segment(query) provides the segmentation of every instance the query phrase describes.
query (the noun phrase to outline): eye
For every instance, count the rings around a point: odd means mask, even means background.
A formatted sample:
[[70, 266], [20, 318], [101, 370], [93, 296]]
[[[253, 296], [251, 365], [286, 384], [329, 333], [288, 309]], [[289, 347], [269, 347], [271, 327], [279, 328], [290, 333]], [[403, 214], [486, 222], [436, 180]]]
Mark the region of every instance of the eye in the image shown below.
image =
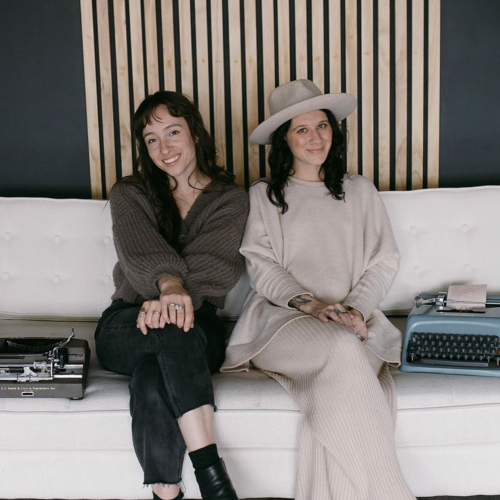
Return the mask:
[[322, 122], [324, 123], [320, 123], [318, 127], [320, 129], [328, 128], [326, 127], [328, 126], [326, 122]]
[[297, 129], [297, 133], [299, 133], [299, 134], [307, 132], [307, 129], [304, 127]]
[[180, 132], [180, 130], [174, 129], [173, 131], [172, 129], [169, 135], [171, 136], [175, 136], [179, 134]]
[[151, 138], [147, 140], [146, 143], [146, 144], [150, 145], [148, 144], [152, 144], [158, 141], [156, 140], [158, 139], [153, 138]]

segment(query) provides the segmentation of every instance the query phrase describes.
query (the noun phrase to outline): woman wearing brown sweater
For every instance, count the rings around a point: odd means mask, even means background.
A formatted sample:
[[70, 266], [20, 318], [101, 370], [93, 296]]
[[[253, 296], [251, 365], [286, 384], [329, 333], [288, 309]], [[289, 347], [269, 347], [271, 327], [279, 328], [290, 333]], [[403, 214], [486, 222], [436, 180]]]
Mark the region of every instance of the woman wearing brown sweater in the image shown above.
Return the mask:
[[96, 331], [96, 349], [101, 364], [107, 369], [131, 376], [130, 388], [133, 442], [137, 456], [144, 472], [144, 484], [152, 485], [154, 498], [181, 499], [183, 494], [179, 487], [186, 446], [194, 466], [197, 479], [203, 499], [235, 500], [237, 496], [217, 451], [213, 431], [214, 399], [211, 374], [219, 369], [224, 359], [224, 329], [216, 313], [224, 304], [224, 297], [236, 283], [244, 268], [243, 259], [238, 252], [248, 211], [248, 196], [234, 184], [234, 177], [216, 164], [215, 144], [205, 128], [199, 110], [186, 97], [175, 92], [158, 92], [143, 101], [134, 115], [132, 126], [138, 149], [138, 155], [134, 174], [115, 184], [110, 195], [114, 240], [118, 258], [114, 273], [115, 291], [112, 304], [103, 314]]

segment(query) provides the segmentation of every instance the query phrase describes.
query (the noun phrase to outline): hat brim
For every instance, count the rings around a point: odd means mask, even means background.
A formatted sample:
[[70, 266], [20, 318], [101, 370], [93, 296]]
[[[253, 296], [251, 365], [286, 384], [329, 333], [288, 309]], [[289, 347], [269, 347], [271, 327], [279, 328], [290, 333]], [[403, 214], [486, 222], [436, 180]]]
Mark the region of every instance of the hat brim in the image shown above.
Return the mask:
[[320, 109], [326, 109], [330, 110], [338, 121], [343, 120], [355, 110], [357, 102], [353, 95], [345, 93], [339, 93], [335, 94], [326, 94], [318, 96], [305, 100], [276, 113], [259, 125], [252, 133], [249, 138], [250, 142], [258, 144], [270, 144], [272, 133], [281, 125], [287, 121], [295, 117], [308, 112]]

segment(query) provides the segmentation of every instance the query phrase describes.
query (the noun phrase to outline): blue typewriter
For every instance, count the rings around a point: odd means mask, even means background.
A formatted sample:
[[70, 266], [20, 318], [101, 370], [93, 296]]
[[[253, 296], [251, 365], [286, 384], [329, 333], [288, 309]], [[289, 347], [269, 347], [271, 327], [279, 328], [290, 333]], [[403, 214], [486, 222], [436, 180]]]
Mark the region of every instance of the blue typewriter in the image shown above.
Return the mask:
[[436, 295], [420, 295], [415, 298], [415, 305], [408, 318], [403, 345], [401, 371], [488, 376], [500, 376], [500, 297], [488, 297], [486, 301], [476, 308], [473, 307], [467, 310], [456, 310], [447, 298], [447, 294], [443, 292]]

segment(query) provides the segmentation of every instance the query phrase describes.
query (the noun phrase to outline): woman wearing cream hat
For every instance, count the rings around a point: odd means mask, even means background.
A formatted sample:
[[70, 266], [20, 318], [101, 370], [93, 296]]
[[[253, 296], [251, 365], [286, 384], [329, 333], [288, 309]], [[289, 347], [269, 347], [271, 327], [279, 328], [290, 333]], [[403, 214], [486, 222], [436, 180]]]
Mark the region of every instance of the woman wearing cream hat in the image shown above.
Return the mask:
[[395, 388], [388, 366], [400, 362], [401, 335], [377, 307], [388, 291], [398, 270], [399, 254], [384, 206], [373, 184], [361, 176], [346, 173], [344, 167], [344, 137], [338, 123], [354, 111], [357, 101], [350, 94], [323, 94], [312, 81], [298, 80], [277, 87], [269, 96], [270, 118], [260, 124], [250, 137], [251, 142], [271, 145], [269, 156], [271, 178], [256, 183], [250, 190], [251, 209], [240, 252], [245, 256], [252, 287], [243, 312], [232, 334], [222, 371], [248, 370], [251, 365], [273, 377], [291, 394], [303, 413], [295, 500], [397, 500], [414, 499], [405, 482], [398, 463], [394, 444]]

